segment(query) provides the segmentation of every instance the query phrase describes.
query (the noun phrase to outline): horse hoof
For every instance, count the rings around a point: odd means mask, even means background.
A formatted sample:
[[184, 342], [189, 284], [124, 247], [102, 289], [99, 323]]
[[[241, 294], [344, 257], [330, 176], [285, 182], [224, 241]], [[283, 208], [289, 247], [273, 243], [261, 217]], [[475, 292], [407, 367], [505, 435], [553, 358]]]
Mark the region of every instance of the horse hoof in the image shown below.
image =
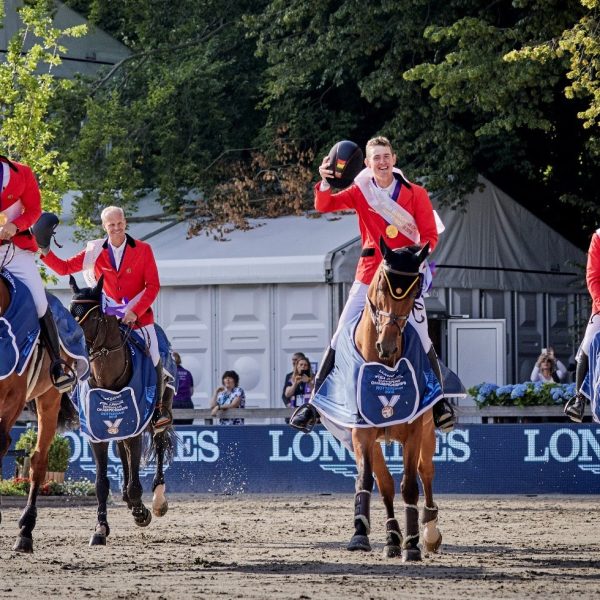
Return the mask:
[[402, 562], [408, 562], [421, 561], [422, 559], [421, 552], [419, 548], [407, 548], [402, 551]]
[[32, 538], [22, 536], [18, 536], [16, 541], [13, 547], [13, 551], [30, 554], [33, 553], [33, 543]]
[[142, 527], [146, 527], [151, 523], [152, 519], [152, 513], [146, 508], [144, 508], [144, 512], [143, 512], [141, 517], [140, 518], [134, 517], [134, 521], [137, 526]]
[[361, 550], [367, 552], [371, 551], [371, 546], [368, 537], [365, 535], [354, 535], [351, 540], [347, 547], [348, 550], [351, 551]]
[[164, 516], [168, 510], [168, 502], [165, 496], [165, 484], [160, 484], [155, 488], [152, 501], [152, 511], [155, 516], [160, 517]]
[[106, 535], [104, 535], [99, 533], [95, 533], [91, 536], [89, 544], [90, 547], [97, 546], [106, 546]]
[[438, 539], [434, 542], [428, 542], [428, 541], [424, 539], [423, 541], [423, 545], [426, 552], [431, 553], [437, 553], [442, 543], [442, 535], [440, 532]]
[[393, 558], [398, 557], [402, 555], [402, 550], [400, 546], [390, 545], [386, 545], [384, 548], [383, 553], [385, 557], [389, 558]]

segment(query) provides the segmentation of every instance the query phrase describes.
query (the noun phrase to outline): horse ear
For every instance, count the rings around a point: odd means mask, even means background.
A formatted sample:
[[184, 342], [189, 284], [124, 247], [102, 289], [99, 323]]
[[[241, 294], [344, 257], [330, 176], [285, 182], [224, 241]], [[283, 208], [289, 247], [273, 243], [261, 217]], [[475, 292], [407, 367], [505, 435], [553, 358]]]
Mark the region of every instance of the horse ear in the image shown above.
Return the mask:
[[98, 295], [99, 296], [102, 292], [104, 280], [104, 275], [102, 275], [99, 279], [96, 285], [93, 289], [93, 292], [92, 292], [94, 296]]
[[427, 257], [429, 254], [430, 242], [427, 242], [423, 247], [419, 254], [418, 253], [419, 264], [423, 262]]
[[78, 294], [81, 291], [76, 282], [75, 278], [71, 275], [69, 277], [69, 284], [71, 289], [74, 294]]
[[392, 251], [390, 249], [385, 242], [385, 241], [382, 235], [379, 242], [381, 254], [382, 254], [383, 258], [385, 258], [387, 254], [388, 254]]

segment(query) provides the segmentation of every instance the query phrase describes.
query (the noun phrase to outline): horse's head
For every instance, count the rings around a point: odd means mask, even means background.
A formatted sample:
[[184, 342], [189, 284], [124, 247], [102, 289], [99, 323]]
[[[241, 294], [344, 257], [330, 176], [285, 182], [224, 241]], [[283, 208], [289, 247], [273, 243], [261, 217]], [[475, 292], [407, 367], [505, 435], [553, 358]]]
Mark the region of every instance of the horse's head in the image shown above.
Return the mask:
[[380, 247], [383, 259], [367, 293], [367, 302], [377, 335], [375, 346], [380, 359], [388, 359], [393, 357], [401, 351], [401, 337], [414, 304], [415, 299], [420, 295], [422, 283], [422, 275], [420, 271], [420, 266], [429, 253], [429, 243], [423, 247], [417, 246], [412, 246], [392, 251], [381, 238]]

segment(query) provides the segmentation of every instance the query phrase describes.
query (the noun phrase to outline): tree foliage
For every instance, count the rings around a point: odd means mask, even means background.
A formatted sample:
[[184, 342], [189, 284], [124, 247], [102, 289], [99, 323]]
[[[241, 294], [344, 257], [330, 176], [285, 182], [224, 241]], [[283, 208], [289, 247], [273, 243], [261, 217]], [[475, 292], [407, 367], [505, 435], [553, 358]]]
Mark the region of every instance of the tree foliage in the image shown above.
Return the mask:
[[[190, 210], [190, 196], [201, 197], [190, 233], [196, 233], [205, 224], [243, 223], [243, 215], [272, 214], [275, 206], [298, 210], [288, 191], [310, 198], [310, 174], [334, 141], [348, 137], [362, 144], [377, 133], [391, 138], [407, 176], [421, 179], [447, 203], [460, 208], [483, 174], [583, 247], [586, 231], [595, 229], [600, 197], [598, 192], [600, 91], [598, 81], [598, 0], [443, 0], [377, 0], [368, 4], [354, 0], [241, 0], [169, 2], [165, 0], [71, 0], [70, 4], [129, 46], [133, 56], [91, 83], [73, 90], [65, 102], [72, 121], [63, 123], [61, 143], [75, 166], [84, 196], [78, 208], [82, 221], [118, 195], [127, 204], [146, 188], [159, 189], [161, 199], [170, 209]], [[297, 169], [288, 168], [291, 155], [301, 163]]]
[[[37, 0], [22, 7], [19, 13], [24, 25], [9, 42], [4, 62], [0, 63], [0, 145], [2, 153], [31, 166], [39, 181], [45, 209], [60, 212], [60, 199], [68, 189], [70, 182], [68, 162], [60, 158], [60, 153], [53, 143], [61, 123], [51, 111], [52, 103], [59, 91], [67, 89], [71, 85], [68, 81], [55, 78], [52, 70], [62, 62], [59, 54], [65, 51], [60, 38], [83, 36], [86, 30], [84, 25], [61, 30], [55, 28], [52, 23], [53, 3], [46, 0]], [[4, 22], [4, 3], [0, 1], [0, 21]]]

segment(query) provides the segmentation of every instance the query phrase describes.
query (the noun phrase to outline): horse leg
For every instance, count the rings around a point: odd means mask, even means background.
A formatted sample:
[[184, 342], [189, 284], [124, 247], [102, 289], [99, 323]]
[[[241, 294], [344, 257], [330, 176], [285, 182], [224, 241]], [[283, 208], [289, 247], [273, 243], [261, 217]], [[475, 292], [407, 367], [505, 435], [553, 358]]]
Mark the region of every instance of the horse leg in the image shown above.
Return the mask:
[[386, 511], [387, 516], [386, 525], [386, 544], [383, 552], [386, 557], [394, 557], [401, 556], [402, 552], [402, 536], [399, 524], [394, 513], [394, 506], [395, 488], [394, 481], [386, 465], [381, 446], [379, 443], [375, 443], [373, 457], [373, 469], [376, 475], [377, 483]]
[[107, 475], [108, 461], [108, 442], [99, 442], [97, 443], [90, 443], [96, 466], [96, 479], [95, 484], [97, 501], [98, 505], [97, 512], [97, 523], [93, 534], [89, 542], [89, 546], [106, 545], [106, 539], [110, 532], [110, 528], [107, 519], [107, 502], [110, 489], [110, 483]]
[[166, 487], [164, 477], [164, 457], [169, 434], [168, 429], [153, 436], [153, 442], [155, 449], [157, 465], [152, 487], [153, 492], [152, 505], [152, 511], [155, 516], [160, 517], [164, 516], [168, 510], [168, 502], [165, 495], [165, 491]]
[[405, 514], [405, 538], [403, 543], [402, 562], [411, 561], [417, 561], [421, 560], [421, 552], [418, 546], [419, 540], [419, 526], [418, 501], [419, 493], [417, 479], [417, 467], [420, 454], [421, 433], [419, 428], [415, 428], [412, 434], [406, 438], [403, 444], [403, 452], [404, 472], [401, 485], [401, 490], [404, 502]]
[[148, 526], [152, 519], [152, 512], [146, 508], [142, 501], [143, 489], [139, 477], [139, 471], [142, 453], [142, 433], [126, 440], [126, 444], [129, 474], [129, 482], [127, 488], [127, 494], [132, 506], [132, 514], [136, 525], [143, 527]]
[[353, 551], [357, 550], [370, 551], [371, 547], [368, 537], [370, 530], [370, 499], [374, 481], [372, 468], [373, 462], [373, 451], [376, 435], [376, 430], [354, 428], [352, 432], [352, 438], [358, 471], [356, 483], [355, 506], [355, 513], [354, 520], [355, 532], [346, 549]]
[[124, 441], [120, 441], [116, 442], [117, 452], [123, 468], [122, 495], [122, 500], [127, 504], [127, 508], [130, 510], [132, 509], [132, 505], [127, 492], [127, 488], [129, 484], [129, 479], [128, 456], [125, 447]]
[[[2, 473], [2, 464], [3, 458], [7, 453], [11, 443], [10, 428], [5, 431], [5, 424], [2, 417], [0, 420], [0, 477]], [[0, 524], [2, 519], [1, 516], [1, 509], [0, 512]], [[1, 494], [0, 496], [0, 510], [1, 508]]]
[[12, 550], [19, 552], [28, 553], [33, 553], [33, 545], [32, 532], [36, 524], [37, 516], [36, 502], [39, 491], [45, 480], [48, 462], [49, 449], [56, 431], [58, 414], [60, 408], [61, 394], [54, 388], [53, 387], [36, 399], [36, 405], [38, 417], [38, 431], [36, 447], [31, 458], [30, 478], [31, 482], [27, 504], [22, 513], [18, 523], [20, 531]]
[[436, 438], [432, 416], [428, 414], [424, 419], [423, 430], [423, 434], [418, 469], [419, 474], [423, 487], [425, 498], [425, 504], [421, 516], [421, 522], [423, 526], [423, 543], [426, 552], [437, 552], [442, 542], [442, 535], [438, 527], [438, 507], [433, 498], [432, 486], [435, 470], [433, 459], [436, 447]]

